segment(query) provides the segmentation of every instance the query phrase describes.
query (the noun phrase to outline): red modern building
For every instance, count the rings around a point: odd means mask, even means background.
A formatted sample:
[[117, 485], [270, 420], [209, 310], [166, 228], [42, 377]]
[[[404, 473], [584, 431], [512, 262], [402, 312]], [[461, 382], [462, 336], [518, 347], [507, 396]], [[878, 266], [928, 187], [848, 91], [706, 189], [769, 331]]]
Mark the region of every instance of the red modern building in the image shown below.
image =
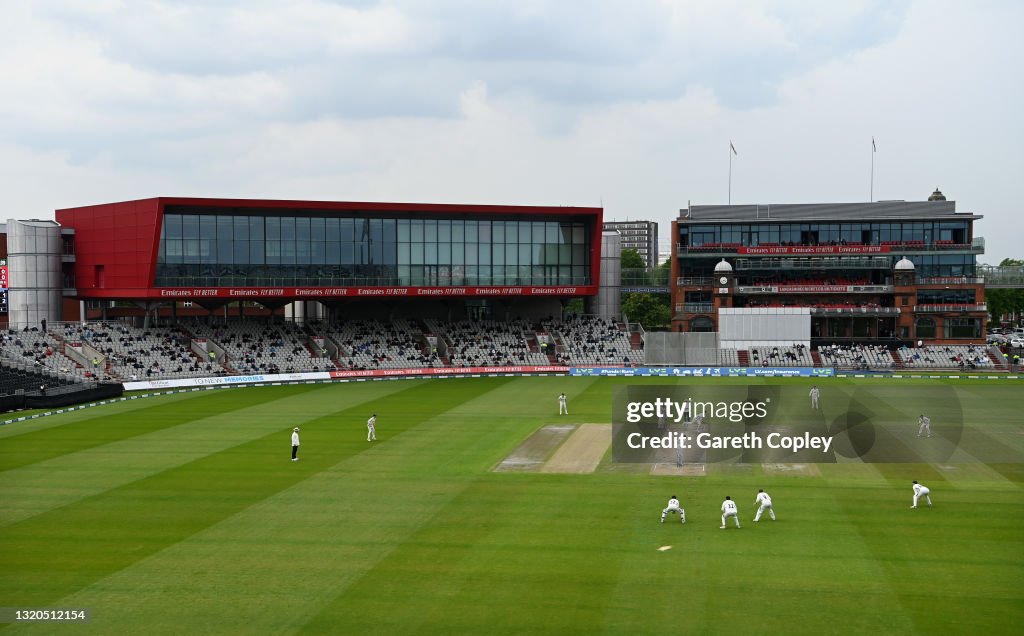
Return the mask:
[[595, 296], [598, 291], [602, 219], [601, 208], [301, 201], [162, 197], [57, 210], [56, 218], [62, 228], [74, 230], [65, 251], [75, 254], [64, 263], [67, 295], [85, 301], [142, 301], [149, 304], [188, 302], [212, 310], [234, 302], [255, 303], [272, 311], [295, 301], [317, 301], [330, 314], [354, 299], [390, 304], [407, 298], [438, 299], [452, 317], [500, 315], [512, 298], [526, 299], [529, 313], [549, 311], [572, 298]]

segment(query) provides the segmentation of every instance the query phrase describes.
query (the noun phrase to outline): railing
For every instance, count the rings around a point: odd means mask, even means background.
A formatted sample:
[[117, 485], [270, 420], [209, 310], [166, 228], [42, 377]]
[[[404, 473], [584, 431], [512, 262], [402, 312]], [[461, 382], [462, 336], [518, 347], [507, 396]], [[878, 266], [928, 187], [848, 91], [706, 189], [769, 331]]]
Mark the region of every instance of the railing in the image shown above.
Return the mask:
[[984, 275], [987, 284], [991, 286], [1024, 286], [1024, 267], [1020, 266], [979, 266], [977, 270]]
[[708, 277], [678, 277], [676, 280], [676, 286], [710, 286], [712, 283], [712, 278]]
[[987, 311], [987, 303], [981, 303], [979, 304], [929, 304], [917, 305], [913, 308], [915, 313], [929, 313], [952, 312], [962, 312], [960, 313]]
[[710, 313], [715, 309], [713, 303], [691, 302], [685, 303], [677, 303], [675, 306], [675, 312], [678, 314], [687, 314]]
[[743, 247], [817, 248], [830, 247], [839, 247], [850, 248], [848, 253], [859, 247], [868, 248], [882, 246], [893, 252], [916, 251], [963, 251], [968, 250], [974, 253], [984, 253], [985, 247], [985, 241], [983, 237], [976, 237], [969, 243], [956, 243], [944, 241], [905, 241], [901, 242], [885, 241], [878, 244], [849, 244], [845, 245], [832, 243], [746, 246], [739, 243], [716, 243], [693, 246], [680, 243], [676, 244], [677, 254], [695, 253], [704, 255], [727, 254], [733, 254]]
[[916, 279], [917, 285], [928, 284], [954, 285], [963, 284], [984, 284], [986, 278], [982, 277], [943, 277], [921, 277]]
[[854, 284], [828, 284], [772, 283], [761, 286], [736, 286], [736, 292], [746, 294], [808, 293], [888, 293], [893, 291], [893, 287], [888, 285]]
[[690, 246], [685, 244], [677, 243], [677, 254], [692, 253], [696, 253], [704, 255], [722, 254], [735, 253], [740, 245], [732, 246], [715, 245], [709, 246]]
[[892, 269], [892, 261], [890, 257], [865, 257], [859, 258], [841, 257], [841, 258], [829, 255], [818, 259], [800, 258], [762, 258], [758, 259], [744, 258], [737, 259], [735, 264], [736, 270], [821, 270], [838, 269], [842, 270], [859, 269]]
[[669, 283], [669, 270], [659, 267], [654, 269], [626, 268], [621, 270], [620, 278], [622, 286], [633, 287], [667, 287]]
[[515, 278], [491, 277], [486, 279], [454, 278], [412, 280], [395, 277], [340, 277], [326, 276], [322, 277], [294, 276], [256, 277], [230, 276], [157, 276], [155, 285], [159, 287], [270, 287], [293, 286], [326, 287], [451, 287], [474, 286], [584, 286], [592, 284], [588, 278], [550, 278], [546, 277], [528, 278]]
[[821, 316], [840, 315], [846, 316], [861, 315], [892, 316], [901, 314], [900, 308], [888, 307], [812, 307], [810, 310], [811, 315]]

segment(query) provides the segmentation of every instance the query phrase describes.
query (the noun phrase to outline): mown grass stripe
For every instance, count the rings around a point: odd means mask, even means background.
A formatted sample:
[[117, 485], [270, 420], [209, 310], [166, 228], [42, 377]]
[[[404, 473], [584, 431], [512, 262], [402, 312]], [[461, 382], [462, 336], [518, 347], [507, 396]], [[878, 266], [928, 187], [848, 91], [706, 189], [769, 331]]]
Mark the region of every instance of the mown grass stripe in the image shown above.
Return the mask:
[[[37, 411], [40, 416], [0, 426], [0, 439], [13, 438], [29, 433], [66, 425], [72, 421], [84, 421], [88, 419], [102, 419], [116, 412], [125, 412], [149, 408], [155, 404], [151, 399], [123, 400], [114, 399], [109, 401], [96, 402], [63, 409], [45, 410]], [[201, 397], [199, 393], [178, 394], [169, 391], [165, 394], [151, 396], [160, 399], [162, 404], [171, 401]], [[44, 418], [41, 413], [52, 413]]]
[[[39, 605], [50, 603], [218, 522], [321, 471], [349, 454], [366, 451], [368, 446], [340, 447], [335, 454], [309, 457], [295, 463], [288, 461], [288, 421], [278, 431], [55, 510], [0, 529], [0, 539], [5, 559], [4, 575], [0, 581], [0, 604]], [[420, 417], [393, 421], [391, 430], [396, 434], [416, 424], [421, 417], [448, 409], [444, 402], [430, 400], [431, 387], [417, 383], [388, 398], [389, 403], [415, 413]], [[361, 405], [357, 413], [339, 410], [333, 421], [359, 418], [366, 408]], [[468, 399], [475, 388], [467, 385], [463, 397]]]
[[[397, 409], [398, 394], [382, 410], [382, 442], [370, 446], [332, 416], [308, 424], [318, 432], [299, 464], [342, 457], [341, 461], [190, 536], [116, 572], [59, 601], [63, 603], [119, 608], [102, 623], [105, 633], [121, 632], [141, 623], [158, 632], [199, 633], [216, 624], [218, 631], [279, 633], [297, 629], [336, 594], [373, 567], [472, 481], [472, 471], [451, 467], [460, 462], [475, 465], [477, 458], [464, 452], [467, 443], [479, 448], [480, 436], [489, 439], [491, 447], [503, 447], [524, 424], [508, 417], [498, 424], [459, 413], [467, 402], [452, 400], [450, 410], [433, 413], [417, 406], [424, 419], [417, 419], [409, 408], [423, 399], [422, 392]], [[476, 408], [485, 403], [500, 403], [522, 393], [501, 381], [489, 386], [492, 390], [476, 397]], [[262, 460], [253, 454], [249, 467], [259, 469]], [[183, 597], [191, 599], [186, 608], [173, 601]], [[416, 422], [412, 428], [405, 428], [404, 419]]]
[[[861, 536], [873, 562], [881, 567], [911, 626], [905, 633], [1012, 633], [1011, 625], [1019, 625], [1024, 616], [1024, 605], [1020, 601], [1020, 587], [1024, 574], [1019, 549], [1019, 528], [1024, 519], [1024, 508], [1018, 491], [933, 488], [934, 507], [909, 510], [910, 490], [909, 485], [883, 505], [869, 492], [847, 489], [838, 501], [842, 504], [848, 526]], [[969, 622], [956, 623], [957, 616], [972, 616]]]
[[[429, 383], [431, 391], [409, 391], [352, 405], [343, 394], [310, 394], [287, 404], [311, 420], [303, 426], [302, 462], [288, 462], [289, 417], [275, 402], [253, 415], [268, 433], [243, 448], [182, 466], [174, 479], [146, 480], [148, 488], [120, 489], [93, 508], [100, 534], [120, 515], [135, 527], [109, 533], [125, 551], [144, 543], [140, 558], [111, 555], [114, 549], [80, 540], [77, 558], [99, 575], [72, 586], [59, 562], [55, 584], [70, 592], [52, 603], [93, 606], [94, 623], [75, 627], [84, 633], [261, 633], [416, 632], [650, 633], [663, 628], [699, 633], [734, 630], [812, 634], [858, 631], [879, 633], [1013, 633], [1022, 618], [1024, 569], [1018, 528], [1024, 519], [1022, 494], [1020, 464], [1003, 464], [984, 470], [951, 471], [939, 465], [821, 465], [811, 474], [772, 473], [757, 466], [718, 466], [702, 478], [661, 477], [610, 470], [589, 475], [492, 474], [488, 470], [539, 425], [607, 416], [613, 388], [647, 380], [505, 378]], [[971, 424], [997, 440], [1021, 433], [1011, 418], [1020, 398], [1004, 389], [1002, 401], [979, 395], [961, 396]], [[883, 425], [905, 435], [923, 403], [943, 404], [906, 383], [870, 402]], [[163, 507], [182, 517], [209, 519], [199, 530], [154, 528], [138, 521], [148, 512], [164, 516]], [[775, 381], [794, 402], [779, 410], [785, 417], [809, 420], [805, 384]], [[764, 487], [774, 496], [780, 521], [751, 524], [755, 488]], [[739, 500], [744, 529], [718, 530], [718, 506], [726, 493]], [[909, 511], [911, 477], [933, 486], [936, 509]], [[681, 495], [690, 523], [656, 523], [669, 494]], [[857, 382], [827, 395], [826, 417], [841, 413]], [[48, 515], [54, 524], [80, 520], [86, 507], [82, 501]], [[371, 409], [380, 412], [379, 444], [366, 444], [364, 422]], [[175, 452], [206, 442], [217, 427], [204, 425]], [[558, 418], [556, 396], [565, 387], [573, 416]], [[0, 529], [2, 569], [15, 552]], [[310, 474], [280, 488], [276, 482], [306, 469]], [[68, 548], [72, 545], [44, 540], [29, 547]], [[230, 409], [219, 420], [244, 427]], [[33, 632], [65, 631], [64, 626], [40, 625]]]
[[[322, 386], [318, 391], [270, 389], [263, 400], [246, 399], [255, 395], [238, 392], [233, 403], [217, 402], [219, 407], [226, 409], [202, 418], [161, 428], [136, 436], [38, 462], [5, 472], [0, 483], [0, 498], [6, 503], [0, 511], [0, 527], [187, 463], [278, 430], [283, 425], [304, 425], [307, 421], [337, 412], [336, 390]], [[347, 405], [379, 400], [410, 385], [377, 386], [345, 391]], [[176, 406], [172, 402], [163, 412], [147, 411], [151, 417], [165, 416], [175, 421]], [[358, 421], [349, 424], [358, 428]]]
[[[0, 446], [0, 480], [3, 472], [39, 462], [187, 423], [209, 415], [232, 411], [241, 402], [256, 405], [273, 401], [286, 393], [269, 389], [264, 392], [251, 392], [243, 398], [235, 391], [212, 392], [202, 400], [153, 398], [144, 408], [124, 411], [108, 411], [104, 414], [101, 425], [95, 425], [98, 418], [82, 413], [64, 414], [62, 425], [24, 433], [19, 437], [17, 446], [6, 443]], [[308, 391], [312, 387], [296, 387], [297, 391]], [[173, 408], [168, 408], [168, 402], [173, 403]]]

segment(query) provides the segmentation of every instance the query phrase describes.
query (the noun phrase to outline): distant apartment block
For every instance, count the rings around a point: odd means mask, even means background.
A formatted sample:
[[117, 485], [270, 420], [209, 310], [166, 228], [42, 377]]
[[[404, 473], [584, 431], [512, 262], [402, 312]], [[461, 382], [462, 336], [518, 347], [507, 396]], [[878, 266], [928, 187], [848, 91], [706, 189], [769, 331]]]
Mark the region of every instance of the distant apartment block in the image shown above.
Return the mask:
[[658, 223], [649, 221], [615, 221], [603, 223], [603, 230], [608, 231], [617, 231], [620, 235], [622, 249], [635, 249], [643, 259], [647, 268], [652, 268], [658, 266]]

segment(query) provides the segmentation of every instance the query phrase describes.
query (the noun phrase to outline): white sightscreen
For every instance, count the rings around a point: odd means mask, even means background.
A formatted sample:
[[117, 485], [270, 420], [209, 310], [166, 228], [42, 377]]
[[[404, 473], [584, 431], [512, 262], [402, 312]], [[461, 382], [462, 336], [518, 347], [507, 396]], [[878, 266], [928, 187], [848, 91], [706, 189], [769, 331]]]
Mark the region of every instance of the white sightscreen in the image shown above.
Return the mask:
[[810, 345], [811, 321], [810, 308], [723, 308], [719, 309], [719, 341], [722, 348], [744, 349], [755, 346], [792, 346], [796, 344]]
[[659, 332], [646, 332], [644, 340], [645, 364], [652, 366], [717, 366], [719, 362], [717, 334], [713, 332], [703, 333]]

